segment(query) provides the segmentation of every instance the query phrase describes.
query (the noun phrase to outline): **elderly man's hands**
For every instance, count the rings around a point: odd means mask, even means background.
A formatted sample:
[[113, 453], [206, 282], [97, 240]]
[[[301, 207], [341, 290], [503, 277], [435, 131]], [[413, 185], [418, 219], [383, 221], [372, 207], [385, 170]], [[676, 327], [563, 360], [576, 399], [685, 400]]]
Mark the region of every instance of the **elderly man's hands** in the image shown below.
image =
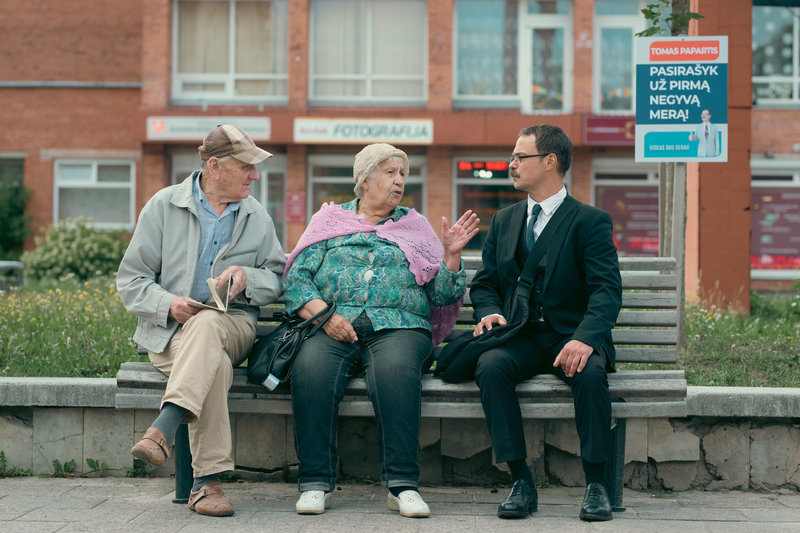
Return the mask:
[[170, 304], [169, 315], [179, 322], [180, 324], [184, 324], [192, 317], [199, 312], [200, 308], [192, 306], [189, 302], [197, 302], [190, 297], [178, 296], [173, 299]]
[[245, 271], [241, 266], [234, 265], [225, 269], [220, 275], [216, 277], [217, 283], [216, 287], [218, 291], [225, 284], [226, 284], [229, 277], [231, 278], [231, 284], [229, 292], [228, 299], [231, 300], [239, 294], [244, 291], [247, 285], [247, 279]]

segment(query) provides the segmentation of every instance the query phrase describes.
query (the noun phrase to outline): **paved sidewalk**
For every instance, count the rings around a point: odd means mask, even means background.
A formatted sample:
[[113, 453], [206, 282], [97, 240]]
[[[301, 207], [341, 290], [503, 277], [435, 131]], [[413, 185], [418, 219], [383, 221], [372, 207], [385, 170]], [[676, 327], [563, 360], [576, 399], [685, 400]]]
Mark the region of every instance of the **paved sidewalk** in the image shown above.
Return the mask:
[[293, 509], [298, 494], [294, 484], [250, 482], [224, 484], [224, 489], [236, 507], [236, 514], [229, 518], [209, 518], [192, 513], [185, 505], [171, 503], [173, 484], [171, 479], [138, 479], [116, 478], [69, 479], [9, 478], [0, 480], [0, 531], [17, 533], [76, 532], [204, 532], [223, 529], [232, 532], [296, 531], [333, 533], [349, 531], [410, 532], [470, 532], [555, 530], [560, 533], [606, 531], [759, 533], [764, 532], [800, 532], [800, 494], [786, 491], [774, 493], [738, 492], [690, 492], [656, 495], [633, 491], [625, 491], [626, 512], [616, 514], [612, 522], [585, 523], [576, 518], [583, 489], [564, 487], [540, 489], [539, 513], [525, 520], [499, 520], [495, 514], [497, 505], [505, 495], [505, 489], [494, 490], [480, 487], [422, 487], [421, 492], [433, 511], [429, 519], [409, 519], [387, 510], [385, 490], [372, 485], [341, 485], [332, 497], [330, 509], [320, 516], [297, 516]]

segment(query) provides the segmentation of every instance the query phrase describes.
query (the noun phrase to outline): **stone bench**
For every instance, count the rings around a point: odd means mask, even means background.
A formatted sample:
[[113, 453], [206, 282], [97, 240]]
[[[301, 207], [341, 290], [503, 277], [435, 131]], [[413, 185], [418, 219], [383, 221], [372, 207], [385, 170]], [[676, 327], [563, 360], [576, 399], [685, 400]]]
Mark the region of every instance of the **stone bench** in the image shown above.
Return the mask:
[[[676, 363], [678, 339], [683, 318], [678, 291], [676, 263], [673, 258], [623, 258], [619, 259], [623, 285], [622, 309], [612, 332], [619, 363], [640, 363], [636, 369], [625, 369], [609, 376], [614, 421], [612, 458], [607, 473], [609, 494], [614, 508], [622, 511], [622, 485], [625, 449], [626, 418], [687, 417], [687, 389], [684, 371], [652, 369], [645, 366]], [[474, 382], [447, 384], [427, 373], [422, 380], [422, 416], [429, 418], [483, 418], [478, 388]], [[533, 419], [564, 419], [575, 418], [571, 390], [564, 382], [552, 375], [540, 375], [519, 384], [517, 388], [524, 418]], [[130, 362], [123, 364], [117, 375], [116, 408], [145, 408], [158, 409], [161, 391], [165, 390], [167, 377], [148, 363]], [[236, 368], [229, 396], [229, 411], [236, 413], [292, 414], [289, 388], [282, 386], [273, 392], [247, 382], [245, 368]], [[186, 426], [180, 426], [175, 448], [176, 502], [186, 502], [192, 481], [191, 463]], [[364, 378], [354, 378], [348, 386], [340, 408], [340, 416], [373, 416]], [[262, 308], [259, 330], [260, 335], [274, 329], [283, 313], [283, 306], [279, 303]], [[451, 337], [474, 325], [468, 294]], [[480, 264], [480, 257], [469, 257], [464, 259], [469, 283]]]

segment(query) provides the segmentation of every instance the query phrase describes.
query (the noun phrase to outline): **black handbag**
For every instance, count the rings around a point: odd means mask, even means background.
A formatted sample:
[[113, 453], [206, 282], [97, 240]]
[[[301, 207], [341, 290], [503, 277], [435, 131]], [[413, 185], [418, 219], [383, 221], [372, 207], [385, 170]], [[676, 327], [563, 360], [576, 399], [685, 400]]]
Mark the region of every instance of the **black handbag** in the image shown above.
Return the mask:
[[[257, 338], [248, 357], [247, 372], [248, 381], [255, 384], [260, 384], [273, 391], [278, 385], [285, 382], [289, 379], [292, 360], [299, 352], [302, 342], [316, 333], [330, 318], [337, 308], [334, 302], [310, 318], [303, 320], [294, 314], [284, 319], [282, 323], [272, 332]], [[319, 319], [319, 323], [313, 323]]]

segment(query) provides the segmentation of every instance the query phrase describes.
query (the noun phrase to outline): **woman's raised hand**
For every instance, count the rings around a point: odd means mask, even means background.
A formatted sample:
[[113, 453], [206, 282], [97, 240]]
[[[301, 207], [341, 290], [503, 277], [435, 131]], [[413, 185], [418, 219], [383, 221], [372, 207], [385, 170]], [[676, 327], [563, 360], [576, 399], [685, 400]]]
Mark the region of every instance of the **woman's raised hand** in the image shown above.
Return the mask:
[[468, 209], [458, 220], [456, 223], [450, 226], [447, 217], [442, 217], [442, 243], [446, 256], [448, 253], [455, 254], [459, 254], [470, 240], [478, 233], [480, 220], [477, 215]]

